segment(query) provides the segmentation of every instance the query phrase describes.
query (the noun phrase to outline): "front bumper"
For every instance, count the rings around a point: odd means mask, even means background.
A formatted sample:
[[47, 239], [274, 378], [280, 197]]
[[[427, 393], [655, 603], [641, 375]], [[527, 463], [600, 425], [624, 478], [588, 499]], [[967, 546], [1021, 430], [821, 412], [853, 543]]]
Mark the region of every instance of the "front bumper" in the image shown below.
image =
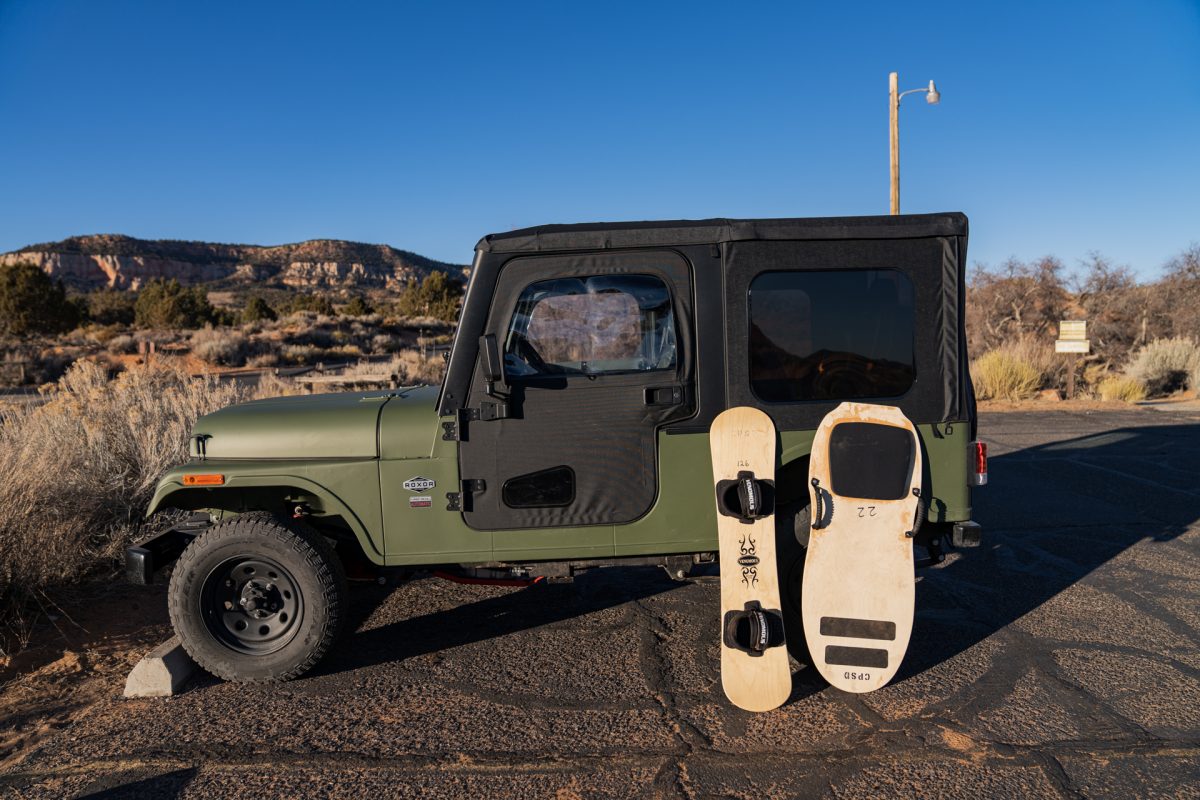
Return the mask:
[[174, 524], [127, 548], [125, 552], [125, 577], [128, 582], [139, 585], [148, 585], [152, 583], [155, 572], [177, 560], [187, 546], [197, 536], [212, 524], [210, 516], [206, 513], [195, 513], [185, 520]]

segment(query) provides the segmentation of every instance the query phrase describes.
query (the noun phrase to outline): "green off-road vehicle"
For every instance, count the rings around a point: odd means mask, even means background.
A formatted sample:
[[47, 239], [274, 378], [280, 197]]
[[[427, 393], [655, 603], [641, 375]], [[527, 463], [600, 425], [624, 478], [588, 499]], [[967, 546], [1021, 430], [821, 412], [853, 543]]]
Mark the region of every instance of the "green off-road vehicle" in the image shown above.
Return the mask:
[[191, 459], [162, 477], [148, 513], [170, 508], [202, 512], [127, 551], [127, 572], [138, 583], [174, 562], [169, 594], [171, 619], [188, 652], [207, 670], [228, 680], [271, 681], [298, 677], [329, 651], [345, 621], [347, 567], [417, 567], [477, 578], [565, 577], [599, 566], [660, 563], [677, 579], [716, 555], [717, 531], [708, 435], [714, 416], [732, 406], [754, 406], [768, 413], [780, 432], [776, 495], [779, 565], [785, 617], [799, 630], [800, 583], [809, 528], [807, 479], [810, 445], [824, 415], [845, 399], [896, 405], [916, 424], [922, 441], [927, 519], [915, 539], [934, 562], [945, 547], [977, 545], [981, 530], [971, 519], [970, 487], [986, 481], [986, 457], [975, 440], [975, 408], [963, 327], [967, 219], [959, 213], [882, 217], [554, 225], [488, 236], [479, 242], [443, 386], [272, 399], [232, 406], [199, 419], [190, 443]]

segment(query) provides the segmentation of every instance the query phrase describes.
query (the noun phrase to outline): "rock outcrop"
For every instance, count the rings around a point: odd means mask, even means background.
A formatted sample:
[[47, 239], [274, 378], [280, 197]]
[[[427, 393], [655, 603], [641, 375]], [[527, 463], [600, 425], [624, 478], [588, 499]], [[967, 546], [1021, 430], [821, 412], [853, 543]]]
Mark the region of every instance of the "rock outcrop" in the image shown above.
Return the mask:
[[25, 251], [0, 255], [0, 267], [21, 263], [33, 263], [52, 277], [78, 289], [111, 288], [136, 290], [147, 281], [156, 278], [174, 278], [185, 284], [221, 281], [234, 273], [236, 265], [213, 263], [196, 263], [135, 256], [95, 255], [38, 251]]
[[73, 237], [58, 243], [30, 246], [11, 253], [0, 254], [0, 267], [26, 262], [35, 264], [51, 276], [78, 290], [108, 288], [136, 290], [154, 278], [176, 279], [185, 284], [226, 284], [231, 287], [253, 283], [301, 289], [396, 288], [411, 279], [420, 279], [438, 269], [460, 280], [466, 278], [467, 267], [440, 262], [388, 246], [331, 240], [315, 240], [280, 246], [233, 245], [193, 242], [143, 240], [117, 235]]

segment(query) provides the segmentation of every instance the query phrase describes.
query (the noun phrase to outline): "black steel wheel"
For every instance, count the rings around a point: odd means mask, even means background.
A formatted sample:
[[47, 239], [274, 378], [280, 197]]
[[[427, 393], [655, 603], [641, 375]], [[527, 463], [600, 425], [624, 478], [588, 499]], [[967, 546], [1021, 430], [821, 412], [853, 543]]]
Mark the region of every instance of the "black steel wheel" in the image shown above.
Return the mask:
[[300, 629], [304, 607], [302, 594], [296, 581], [285, 568], [267, 557], [235, 557], [221, 563], [208, 575], [201, 588], [199, 609], [210, 632], [217, 640], [234, 650], [252, 654], [268, 654], [286, 646]]
[[172, 623], [185, 649], [200, 666], [226, 681], [271, 682], [291, 679], [305, 673], [324, 655], [342, 630], [347, 581], [334, 550], [320, 533], [301, 522], [254, 511], [212, 527], [191, 543], [177, 562], [170, 585], [169, 604]]

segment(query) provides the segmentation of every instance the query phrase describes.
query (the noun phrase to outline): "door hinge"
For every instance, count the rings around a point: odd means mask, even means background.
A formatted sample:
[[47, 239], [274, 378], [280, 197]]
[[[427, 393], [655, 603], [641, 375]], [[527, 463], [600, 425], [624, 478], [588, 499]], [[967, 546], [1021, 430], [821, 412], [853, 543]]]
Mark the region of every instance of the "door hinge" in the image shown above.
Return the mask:
[[447, 502], [446, 511], [472, 512], [472, 499], [474, 494], [480, 493], [486, 490], [486, 481], [482, 479], [463, 479], [460, 485], [460, 491], [446, 493]]
[[467, 423], [480, 418], [479, 409], [462, 408], [457, 410], [456, 420], [442, 423], [443, 430], [442, 441], [467, 441]]
[[506, 419], [510, 418], [510, 408], [507, 402], [486, 401], [481, 402], [480, 408], [465, 408], [457, 410], [457, 420], [442, 423], [443, 430], [442, 441], [466, 441], [468, 436], [468, 423], [474, 421], [493, 421]]

